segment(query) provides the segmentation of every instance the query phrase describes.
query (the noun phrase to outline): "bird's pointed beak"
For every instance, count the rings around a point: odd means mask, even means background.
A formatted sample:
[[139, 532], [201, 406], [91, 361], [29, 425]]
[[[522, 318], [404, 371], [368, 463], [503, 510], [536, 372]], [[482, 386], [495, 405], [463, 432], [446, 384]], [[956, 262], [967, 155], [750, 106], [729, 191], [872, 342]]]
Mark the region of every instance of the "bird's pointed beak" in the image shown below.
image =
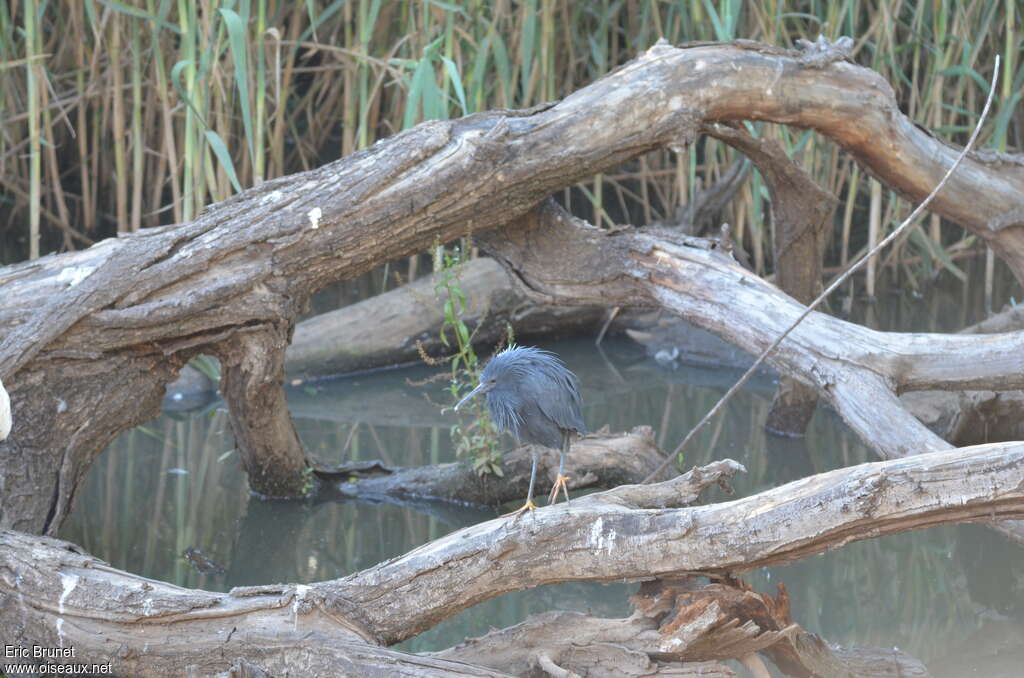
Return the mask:
[[480, 384], [465, 396], [455, 405], [454, 410], [458, 411], [460, 407], [475, 396], [479, 394], [488, 392], [493, 388], [493, 384], [484, 384]]

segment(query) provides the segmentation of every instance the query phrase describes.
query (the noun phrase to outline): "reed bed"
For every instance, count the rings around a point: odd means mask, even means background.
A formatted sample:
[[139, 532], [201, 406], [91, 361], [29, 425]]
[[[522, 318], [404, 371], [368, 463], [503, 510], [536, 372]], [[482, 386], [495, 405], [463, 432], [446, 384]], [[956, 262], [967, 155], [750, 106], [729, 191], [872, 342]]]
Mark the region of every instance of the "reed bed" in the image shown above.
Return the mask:
[[[880, 72], [894, 87], [907, 114], [946, 139], [962, 143], [977, 118], [996, 53], [1005, 65], [998, 106], [978, 145], [1007, 152], [1024, 146], [1024, 123], [1019, 0], [833, 2], [612, 0], [493, 0], [390, 2], [379, 0], [84, 0], [73, 2], [12, 1], [0, 4], [0, 259], [5, 263], [81, 247], [119, 232], [191, 220], [207, 205], [262, 181], [334, 160], [425, 119], [449, 118], [492, 108], [521, 108], [558, 98], [604, 75], [663, 37], [674, 43], [742, 37], [789, 47], [801, 38], [853, 36], [856, 61]], [[660, 150], [570, 188], [559, 196], [573, 211], [601, 225], [665, 220], [701, 186], [714, 182], [736, 159], [734, 150], [706, 138], [681, 154]], [[865, 175], [833, 143], [809, 132], [758, 123], [752, 130], [781, 140], [821, 184], [841, 198], [826, 264], [840, 267], [898, 223], [911, 207]], [[966, 281], [956, 254], [978, 246], [973, 237], [933, 216], [877, 264], [915, 288], [943, 271]], [[773, 265], [766, 187], [755, 173], [725, 216], [759, 273], [770, 273]], [[389, 270], [413, 277], [428, 268], [429, 257], [414, 258]], [[377, 272], [373, 288], [388, 285], [387, 275]]]

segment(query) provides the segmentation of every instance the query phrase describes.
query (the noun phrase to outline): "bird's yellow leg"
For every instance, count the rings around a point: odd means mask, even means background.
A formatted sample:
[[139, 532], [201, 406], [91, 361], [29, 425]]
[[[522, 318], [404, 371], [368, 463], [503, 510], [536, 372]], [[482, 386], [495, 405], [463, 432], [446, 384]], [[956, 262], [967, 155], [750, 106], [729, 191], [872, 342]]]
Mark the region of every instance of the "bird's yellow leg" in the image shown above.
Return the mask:
[[532, 458], [531, 475], [526, 503], [520, 509], [504, 515], [501, 517], [507, 517], [512, 516], [514, 522], [525, 513], [533, 511], [538, 508], [532, 501], [535, 484], [538, 459], [535, 453]]
[[523, 515], [528, 512], [532, 512], [538, 508], [536, 504], [530, 499], [519, 509], [503, 515], [500, 517], [512, 517], [513, 522], [519, 519]]
[[568, 439], [568, 435], [563, 436], [563, 448], [560, 455], [560, 462], [559, 469], [548, 500], [549, 505], [556, 502], [559, 490], [561, 489], [568, 504], [569, 498], [567, 487], [567, 482], [569, 478], [565, 473], [565, 461], [569, 446]]
[[548, 503], [553, 504], [556, 500], [560, 489], [563, 493], [568, 504], [569, 501], [569, 497], [567, 489], [567, 482], [570, 478], [565, 475], [559, 474], [556, 479], [549, 495]]

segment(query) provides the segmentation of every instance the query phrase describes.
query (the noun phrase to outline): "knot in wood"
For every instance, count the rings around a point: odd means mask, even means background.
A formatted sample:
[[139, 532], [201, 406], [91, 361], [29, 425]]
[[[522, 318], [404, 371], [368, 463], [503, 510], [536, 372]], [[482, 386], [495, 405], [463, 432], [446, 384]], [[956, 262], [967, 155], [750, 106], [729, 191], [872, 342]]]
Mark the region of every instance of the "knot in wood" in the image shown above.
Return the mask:
[[796, 40], [798, 45], [803, 51], [799, 61], [809, 68], [822, 69], [834, 62], [844, 60], [848, 61], [852, 59], [852, 49], [854, 45], [853, 39], [847, 36], [840, 37], [836, 42], [831, 42], [821, 34], [814, 42], [803, 39]]

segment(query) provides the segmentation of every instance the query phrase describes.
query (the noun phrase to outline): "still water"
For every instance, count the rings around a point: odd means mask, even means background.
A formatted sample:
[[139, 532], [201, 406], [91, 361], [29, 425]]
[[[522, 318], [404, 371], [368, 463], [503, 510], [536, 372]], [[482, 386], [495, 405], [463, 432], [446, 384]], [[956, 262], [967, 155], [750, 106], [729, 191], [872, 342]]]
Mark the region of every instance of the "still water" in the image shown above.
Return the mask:
[[[202, 412], [171, 414], [122, 435], [95, 463], [61, 535], [117, 567], [184, 586], [226, 591], [234, 586], [280, 582], [310, 582], [339, 577], [373, 565], [461, 527], [494, 517], [494, 510], [439, 503], [266, 502], [251, 497], [233, 445], [224, 405], [215, 403]], [[909, 533], [858, 543], [796, 564], [748, 573], [744, 578], [760, 590], [772, 591], [780, 580], [788, 587], [795, 622], [841, 645], [899, 647], [925, 662], [934, 676], [1024, 676], [1024, 550], [980, 526], [967, 525]], [[309, 452], [328, 462], [379, 459], [390, 465], [420, 465], [455, 460], [448, 430], [453, 420], [434, 403], [446, 401], [440, 384], [412, 385], [436, 372], [419, 367], [309, 383], [290, 390], [288, 399], [301, 437]], [[587, 427], [625, 430], [640, 424], [652, 426], [661, 447], [671, 449], [740, 374], [738, 370], [659, 365], [628, 339], [609, 339], [598, 352], [590, 340], [561, 341], [543, 346], [559, 353], [581, 379]], [[819, 408], [805, 440], [784, 440], [765, 435], [763, 428], [774, 381], [767, 373], [755, 379], [689, 449], [686, 466], [728, 457], [743, 463], [749, 472], [735, 479], [736, 496], [743, 496], [818, 472], [875, 459], [829, 410]], [[401, 646], [410, 651], [436, 650], [551, 609], [581, 610], [604, 616], [626, 616], [633, 584], [596, 585], [568, 583], [504, 596], [472, 608]], [[935, 313], [913, 300], [898, 299], [889, 317], [857, 318], [864, 323], [893, 327], [912, 321], [916, 329], [944, 329], [974, 320], [968, 316], [948, 317], [936, 327]], [[181, 555], [192, 546], [223, 567], [224, 573], [199, 574]], [[725, 496], [716, 488], [705, 499], [712, 502]]]

